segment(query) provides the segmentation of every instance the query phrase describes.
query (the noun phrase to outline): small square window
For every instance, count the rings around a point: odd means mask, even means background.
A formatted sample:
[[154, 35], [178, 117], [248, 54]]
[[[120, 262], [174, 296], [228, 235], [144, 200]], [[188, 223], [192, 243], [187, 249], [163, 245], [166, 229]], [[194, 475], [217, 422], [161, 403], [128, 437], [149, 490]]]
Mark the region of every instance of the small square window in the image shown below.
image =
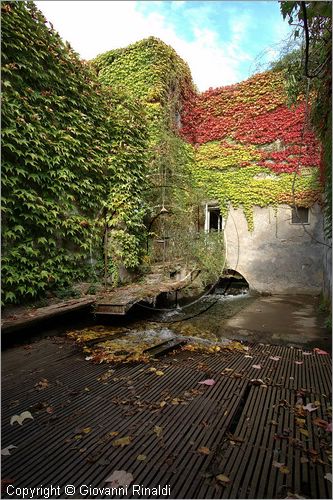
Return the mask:
[[309, 222], [309, 209], [304, 207], [294, 207], [292, 208], [292, 212], [291, 223], [294, 224], [308, 224]]

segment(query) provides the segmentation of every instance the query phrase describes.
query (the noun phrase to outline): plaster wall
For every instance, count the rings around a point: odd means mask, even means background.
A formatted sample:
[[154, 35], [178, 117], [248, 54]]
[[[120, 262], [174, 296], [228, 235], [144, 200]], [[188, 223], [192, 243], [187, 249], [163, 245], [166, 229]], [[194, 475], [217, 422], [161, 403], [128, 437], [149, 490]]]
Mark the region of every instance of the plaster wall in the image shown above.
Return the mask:
[[297, 224], [291, 224], [291, 207], [287, 205], [280, 205], [276, 210], [271, 207], [254, 207], [254, 231], [249, 233], [243, 210], [231, 207], [225, 222], [225, 237], [227, 248], [227, 258], [226, 267], [233, 269], [242, 274], [248, 282], [251, 289], [261, 293], [265, 292], [279, 294], [290, 293], [317, 294], [322, 290], [323, 282], [323, 268], [324, 246], [317, 242], [324, 241], [323, 228], [323, 220], [320, 207], [315, 205], [309, 209], [309, 223], [305, 225]]
[[324, 261], [323, 262], [324, 271], [323, 290], [323, 294], [325, 298], [331, 302], [332, 300], [332, 240], [327, 238], [325, 240], [326, 245], [324, 249], [323, 256]]

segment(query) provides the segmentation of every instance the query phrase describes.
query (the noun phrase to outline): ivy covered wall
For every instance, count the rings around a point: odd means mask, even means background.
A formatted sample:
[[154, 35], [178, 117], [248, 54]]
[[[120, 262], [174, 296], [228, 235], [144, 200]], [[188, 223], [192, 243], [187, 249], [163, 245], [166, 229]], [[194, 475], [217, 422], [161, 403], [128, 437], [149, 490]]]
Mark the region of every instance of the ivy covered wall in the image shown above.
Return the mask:
[[2, 205], [2, 267], [3, 303], [21, 302], [41, 295], [48, 290], [67, 286], [80, 279], [86, 279], [95, 272], [103, 253], [103, 238], [106, 228], [117, 227], [117, 250], [127, 265], [133, 266], [139, 263], [143, 225], [143, 212], [141, 192], [145, 185], [147, 162], [147, 139], [145, 114], [141, 105], [131, 97], [102, 87], [89, 67], [61, 39], [31, 2], [7, 2], [2, 5]]
[[319, 180], [320, 148], [315, 136], [308, 123], [305, 104], [301, 100], [292, 108], [287, 108], [287, 97], [281, 73], [272, 71], [256, 75], [241, 83], [208, 91], [194, 96], [187, 103], [182, 116], [182, 135], [195, 146], [196, 158], [193, 170], [194, 176], [200, 186], [205, 192], [207, 199], [218, 199], [222, 210], [225, 214], [230, 202], [235, 208], [242, 207], [248, 222], [249, 230], [253, 229], [253, 206], [262, 207], [284, 203], [306, 207], [310, 206], [321, 199], [321, 188]]
[[[149, 171], [147, 177], [148, 187], [144, 199], [148, 207], [146, 223], [151, 229], [153, 239], [163, 239], [167, 232], [169, 241], [168, 247], [170, 251], [172, 239], [173, 255], [168, 252], [167, 259], [174, 258], [177, 253], [184, 257], [184, 247], [180, 244], [181, 232], [184, 238], [188, 238], [189, 220], [191, 220], [194, 199], [196, 195], [192, 177], [192, 164], [194, 160], [193, 147], [181, 137], [179, 130], [181, 114], [186, 104], [194, 94], [194, 88], [189, 67], [177, 54], [174, 49], [157, 38], [150, 37], [122, 49], [111, 50], [97, 57], [93, 62], [100, 82], [118, 91], [124, 91], [140, 101], [145, 110], [147, 118], [148, 148], [147, 148]], [[158, 217], [161, 208], [168, 210], [168, 216]], [[154, 218], [154, 226], [149, 225]]]
[[99, 56], [91, 63], [82, 62], [68, 45], [64, 43], [31, 2], [7, 2], [2, 7], [2, 81], [3, 91], [2, 112], [3, 168], [2, 172], [3, 248], [3, 303], [17, 303], [42, 295], [47, 291], [68, 286], [78, 280], [108, 277], [116, 283], [119, 263], [132, 270], [141, 264], [150, 222], [165, 206], [172, 217], [157, 218], [163, 230], [173, 234], [174, 252], [168, 256], [191, 255], [197, 229], [194, 223], [189, 229], [189, 221], [196, 218], [194, 207], [207, 198], [219, 200], [222, 210], [226, 213], [229, 203], [244, 210], [249, 228], [253, 228], [252, 207], [288, 203], [309, 206], [320, 199], [321, 191], [318, 174], [320, 151], [313, 133], [305, 123], [305, 108], [302, 102], [290, 110], [286, 105], [283, 79], [278, 72], [260, 74], [236, 85], [208, 91], [201, 94], [195, 92], [188, 66], [173, 49], [152, 36], [123, 49], [113, 50]]

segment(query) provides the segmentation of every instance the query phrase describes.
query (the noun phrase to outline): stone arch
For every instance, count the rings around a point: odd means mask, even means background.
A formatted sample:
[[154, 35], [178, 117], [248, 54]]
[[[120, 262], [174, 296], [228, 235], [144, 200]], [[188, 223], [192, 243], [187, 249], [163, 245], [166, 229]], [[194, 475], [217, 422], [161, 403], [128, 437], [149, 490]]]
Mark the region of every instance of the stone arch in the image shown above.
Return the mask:
[[219, 293], [226, 293], [231, 292], [231, 293], [239, 291], [250, 290], [250, 285], [246, 278], [240, 272], [230, 268], [225, 268], [220, 278], [216, 288], [223, 291]]

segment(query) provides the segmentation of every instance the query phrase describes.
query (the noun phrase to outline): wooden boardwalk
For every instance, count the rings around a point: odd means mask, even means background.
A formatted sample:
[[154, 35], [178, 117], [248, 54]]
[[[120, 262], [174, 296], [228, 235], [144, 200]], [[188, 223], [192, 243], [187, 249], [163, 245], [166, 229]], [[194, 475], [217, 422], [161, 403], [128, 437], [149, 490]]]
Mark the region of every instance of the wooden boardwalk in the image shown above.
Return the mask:
[[2, 334], [12, 333], [13, 332], [24, 328], [28, 328], [46, 320], [53, 318], [72, 312], [81, 310], [87, 308], [95, 303], [95, 297], [90, 295], [82, 298], [72, 299], [64, 301], [44, 307], [27, 310], [22, 313], [15, 315], [17, 316], [8, 317], [2, 320], [1, 325]]
[[96, 298], [95, 314], [110, 315], [125, 315], [137, 302], [144, 302], [148, 304], [154, 304], [157, 298], [162, 294], [168, 294], [182, 289], [189, 285], [198, 274], [198, 271], [191, 271], [181, 279], [176, 279], [168, 278], [160, 273], [152, 274], [145, 277], [145, 281], [141, 283], [135, 283], [120, 287], [105, 293]]
[[[210, 355], [186, 351], [176, 351], [147, 364], [123, 365], [116, 368], [109, 365], [95, 365], [85, 360], [83, 354], [61, 338], [41, 340], [29, 346], [14, 347], [4, 351], [2, 359], [2, 448], [14, 445], [10, 456], [2, 457], [3, 498], [9, 498], [5, 489], [10, 483], [15, 487], [60, 486], [59, 493], [51, 498], [72, 498], [64, 493], [65, 484], [76, 486], [75, 498], [94, 498], [79, 491], [81, 485], [106, 488], [105, 479], [116, 470], [125, 470], [133, 475], [133, 484], [151, 487], [170, 485], [170, 495], [142, 495], [141, 498], [284, 498], [292, 493], [306, 498], [331, 498], [331, 482], [324, 476], [332, 471], [329, 461], [331, 434], [323, 428], [330, 419], [331, 364], [329, 356], [280, 346], [250, 345], [248, 352], [226, 351]], [[10, 425], [11, 416], [29, 410], [34, 418], [24, 421], [22, 426], [16, 423]], [[117, 446], [115, 440], [128, 437], [128, 444]], [[140, 498], [130, 487], [126, 498]], [[215, 385], [209, 386], [198, 383], [213, 378]], [[315, 406], [314, 411], [303, 410], [310, 402]], [[217, 479], [222, 473], [224, 482]], [[163, 373], [159, 376], [153, 368]]]

